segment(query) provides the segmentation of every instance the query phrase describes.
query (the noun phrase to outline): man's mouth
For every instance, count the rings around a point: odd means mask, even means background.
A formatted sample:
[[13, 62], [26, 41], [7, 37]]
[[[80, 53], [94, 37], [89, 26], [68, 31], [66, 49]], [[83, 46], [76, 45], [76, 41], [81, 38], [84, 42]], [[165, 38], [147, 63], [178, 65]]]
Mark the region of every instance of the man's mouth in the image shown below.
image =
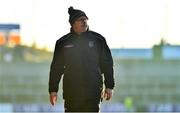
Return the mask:
[[87, 27], [87, 24], [82, 24], [82, 27]]

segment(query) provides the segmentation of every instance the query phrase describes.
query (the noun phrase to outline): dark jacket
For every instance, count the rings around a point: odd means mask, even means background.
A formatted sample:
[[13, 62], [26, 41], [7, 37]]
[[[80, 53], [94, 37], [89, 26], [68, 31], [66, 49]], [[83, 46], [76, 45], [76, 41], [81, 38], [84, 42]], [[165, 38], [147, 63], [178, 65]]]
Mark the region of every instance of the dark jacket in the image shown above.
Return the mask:
[[88, 31], [79, 35], [73, 32], [71, 32], [56, 41], [54, 56], [51, 64], [49, 82], [49, 92], [57, 92], [58, 90], [59, 83], [62, 75], [64, 74], [63, 79], [63, 97], [65, 100], [68, 99], [80, 99], [91, 98], [98, 99], [100, 98], [103, 85], [103, 76], [104, 74], [104, 79], [105, 87], [113, 89], [114, 87], [113, 66], [113, 62], [110, 50], [108, 46], [104, 37], [97, 33], [92, 31]]

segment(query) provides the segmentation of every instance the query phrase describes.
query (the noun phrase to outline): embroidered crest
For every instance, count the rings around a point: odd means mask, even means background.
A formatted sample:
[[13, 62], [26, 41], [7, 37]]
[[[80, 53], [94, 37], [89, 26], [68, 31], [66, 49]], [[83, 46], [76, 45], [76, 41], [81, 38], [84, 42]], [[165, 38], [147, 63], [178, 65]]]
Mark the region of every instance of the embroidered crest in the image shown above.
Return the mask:
[[94, 47], [94, 42], [93, 41], [89, 41], [89, 47]]

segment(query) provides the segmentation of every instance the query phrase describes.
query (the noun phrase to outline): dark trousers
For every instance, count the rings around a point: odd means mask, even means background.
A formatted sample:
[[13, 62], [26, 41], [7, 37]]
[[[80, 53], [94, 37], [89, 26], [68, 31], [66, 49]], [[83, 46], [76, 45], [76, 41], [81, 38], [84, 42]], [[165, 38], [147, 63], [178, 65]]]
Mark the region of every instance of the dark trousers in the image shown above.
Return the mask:
[[100, 102], [96, 100], [92, 100], [89, 99], [85, 100], [71, 101], [73, 100], [69, 101], [71, 100], [65, 100], [64, 106], [65, 110], [65, 112], [99, 112], [99, 106]]

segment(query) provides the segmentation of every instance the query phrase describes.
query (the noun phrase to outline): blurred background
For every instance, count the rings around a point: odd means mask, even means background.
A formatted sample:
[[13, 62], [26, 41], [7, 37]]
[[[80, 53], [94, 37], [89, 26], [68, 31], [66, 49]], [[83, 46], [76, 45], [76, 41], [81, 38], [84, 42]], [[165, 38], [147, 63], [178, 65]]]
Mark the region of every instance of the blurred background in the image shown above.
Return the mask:
[[73, 0], [29, 0], [25, 1], [21, 0], [0, 0], [1, 4], [0, 11], [1, 15], [0, 16], [0, 112], [37, 112], [64, 111], [62, 95], [62, 82], [60, 83], [59, 96], [57, 105], [51, 106], [49, 102], [48, 86], [49, 72], [50, 65], [52, 60], [55, 41], [65, 34], [69, 32], [70, 26], [68, 22], [68, 7], [70, 6], [85, 11], [89, 18], [89, 25], [91, 29], [104, 35], [111, 50], [114, 61], [115, 80], [116, 84], [113, 97], [111, 101], [103, 101], [101, 105], [101, 112], [107, 112], [113, 111], [124, 112], [179, 112], [180, 110], [180, 56], [180, 21], [179, 23], [180, 16], [179, 12], [180, 4], [180, 0], [123, 0], [105, 1], [101, 0], [95, 1], [81, 0], [77, 1]]

